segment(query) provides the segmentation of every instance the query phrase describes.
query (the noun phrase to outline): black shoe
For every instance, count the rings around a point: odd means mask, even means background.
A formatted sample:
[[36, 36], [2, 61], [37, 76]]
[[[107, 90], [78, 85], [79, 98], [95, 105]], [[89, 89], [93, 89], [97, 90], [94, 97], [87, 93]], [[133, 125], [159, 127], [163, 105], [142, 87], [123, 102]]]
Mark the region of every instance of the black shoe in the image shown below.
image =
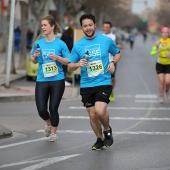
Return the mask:
[[92, 150], [101, 150], [103, 148], [104, 144], [102, 139], [101, 138], [97, 138], [97, 140], [92, 147]]
[[104, 146], [108, 147], [112, 147], [111, 146], [113, 143], [114, 142], [112, 134], [112, 129], [109, 125], [110, 129], [111, 130], [105, 131], [103, 132], [105, 137], [104, 142]]

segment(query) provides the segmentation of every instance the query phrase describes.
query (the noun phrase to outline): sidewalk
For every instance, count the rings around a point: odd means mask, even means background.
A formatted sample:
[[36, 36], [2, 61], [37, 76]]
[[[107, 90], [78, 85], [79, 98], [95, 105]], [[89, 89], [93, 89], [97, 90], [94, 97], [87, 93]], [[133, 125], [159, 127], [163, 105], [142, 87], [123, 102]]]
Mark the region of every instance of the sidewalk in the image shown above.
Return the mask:
[[[4, 86], [6, 81], [6, 75], [2, 73], [5, 63], [5, 57], [6, 57], [4, 53], [0, 53], [0, 102], [9, 102], [16, 101], [14, 102], [27, 101], [31, 101], [35, 100], [35, 95], [34, 90], [35, 92], [35, 87], [33, 86], [16, 86], [12, 85], [8, 88], [7, 88]], [[78, 92], [79, 88], [78, 87], [74, 87], [70, 86], [65, 88], [65, 91], [63, 96], [63, 100], [70, 99], [74, 98], [78, 96]], [[24, 70], [16, 70], [17, 74], [11, 74], [10, 77], [10, 82], [23, 78], [26, 76], [26, 71]], [[0, 139], [12, 136], [12, 131], [6, 127], [0, 125]], [[17, 54], [15, 60], [17, 67], [17, 62], [19, 57]]]

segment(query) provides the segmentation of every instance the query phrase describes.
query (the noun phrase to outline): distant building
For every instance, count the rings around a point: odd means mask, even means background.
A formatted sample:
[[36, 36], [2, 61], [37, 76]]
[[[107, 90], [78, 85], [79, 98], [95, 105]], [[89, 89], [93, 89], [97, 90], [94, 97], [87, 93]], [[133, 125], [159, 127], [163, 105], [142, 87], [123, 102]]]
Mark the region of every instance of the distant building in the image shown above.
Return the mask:
[[132, 0], [119, 0], [119, 7], [120, 7], [126, 11], [129, 11], [130, 13], [131, 9], [131, 6]]
[[156, 10], [160, 11], [158, 10], [170, 10], [170, 0], [157, 0], [156, 9]]

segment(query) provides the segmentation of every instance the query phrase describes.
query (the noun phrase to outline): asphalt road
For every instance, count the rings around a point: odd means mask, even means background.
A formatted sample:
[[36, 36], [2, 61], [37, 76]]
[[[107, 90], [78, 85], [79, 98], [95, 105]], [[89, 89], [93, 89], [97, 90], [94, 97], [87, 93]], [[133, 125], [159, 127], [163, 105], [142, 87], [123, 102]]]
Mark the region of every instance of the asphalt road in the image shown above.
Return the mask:
[[158, 84], [155, 69], [155, 58], [149, 56], [149, 51], [153, 43], [151, 38], [145, 43], [142, 42], [142, 37], [138, 37], [132, 50], [129, 48], [128, 43], [122, 54], [122, 58], [118, 65], [117, 74], [117, 80], [115, 92], [116, 96], [116, 101], [108, 104], [108, 111], [110, 115], [110, 125], [112, 126], [115, 142], [111, 148], [100, 151], [92, 151], [91, 148], [96, 139], [90, 127], [88, 116], [80, 100], [80, 96], [72, 100], [62, 100], [60, 107], [60, 124], [58, 128], [58, 134], [59, 138], [58, 142], [50, 143], [43, 135], [44, 124], [38, 116], [34, 102], [20, 102], [0, 103], [0, 124], [8, 124], [10, 128], [14, 131], [14, 136], [11, 138], [0, 140], [0, 169], [15, 170], [34, 170], [39, 169], [44, 170], [48, 169], [53, 170], [137, 170], [170, 170], [170, 118], [170, 102], [166, 100], [166, 103], [162, 104], [158, 103]]

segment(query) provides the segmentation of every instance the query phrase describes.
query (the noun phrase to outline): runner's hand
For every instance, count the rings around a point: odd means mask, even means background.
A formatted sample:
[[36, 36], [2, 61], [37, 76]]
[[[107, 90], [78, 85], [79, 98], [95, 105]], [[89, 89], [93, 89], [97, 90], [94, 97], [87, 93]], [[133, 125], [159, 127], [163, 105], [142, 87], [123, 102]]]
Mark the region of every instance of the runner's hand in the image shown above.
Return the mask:
[[39, 55], [40, 57], [40, 51], [36, 50], [34, 53], [34, 57], [37, 58]]
[[84, 58], [79, 61], [79, 65], [80, 67], [84, 67], [87, 66], [87, 62], [88, 64], [87, 59]]
[[58, 60], [58, 56], [54, 55], [55, 54], [50, 54], [50, 58], [55, 61]]
[[107, 68], [109, 73], [113, 73], [115, 71], [115, 67], [113, 62], [109, 63], [109, 64]]

